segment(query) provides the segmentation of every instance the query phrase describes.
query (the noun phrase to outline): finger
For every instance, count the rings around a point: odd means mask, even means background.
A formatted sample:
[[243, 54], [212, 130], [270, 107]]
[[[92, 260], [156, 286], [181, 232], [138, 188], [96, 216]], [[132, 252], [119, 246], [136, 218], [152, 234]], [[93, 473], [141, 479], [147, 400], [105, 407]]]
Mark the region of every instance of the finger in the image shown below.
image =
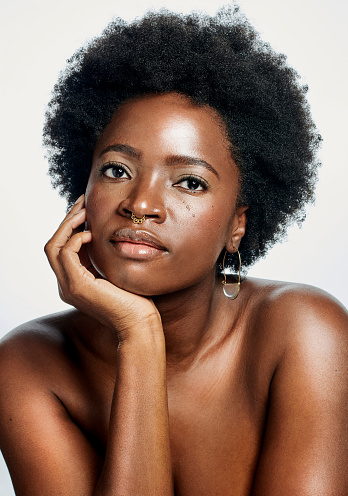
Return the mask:
[[65, 279], [69, 278], [71, 279], [75, 277], [78, 278], [82, 276], [90, 275], [94, 280], [94, 277], [81, 262], [79, 254], [82, 246], [92, 241], [92, 233], [89, 231], [84, 231], [76, 234], [72, 237], [70, 239], [60, 251], [59, 256], [60, 265], [65, 273]]
[[[91, 313], [91, 302], [98, 307], [105, 305], [104, 297], [100, 293], [101, 288], [95, 286], [98, 274], [92, 265], [92, 270], [81, 264], [80, 254], [83, 246], [92, 240], [92, 235], [90, 231], [86, 231], [75, 234], [62, 249], [59, 254], [60, 265], [57, 270], [57, 274], [59, 292], [61, 299], [88, 313]], [[115, 291], [123, 291], [120, 290], [108, 283]], [[98, 297], [101, 298], [101, 302], [97, 303]]]
[[76, 229], [83, 224], [86, 219], [86, 209], [84, 208], [70, 216], [65, 220], [63, 222], [53, 236], [50, 241], [52, 241], [54, 246], [56, 246], [59, 248], [65, 245], [68, 240], [72, 237]]
[[81, 287], [81, 282], [86, 279], [95, 280], [94, 275], [84, 266], [80, 263], [79, 252], [83, 244], [90, 242], [92, 239], [92, 235], [90, 231], [85, 231], [75, 234], [69, 241], [60, 251], [55, 264], [54, 265], [54, 270], [56, 274], [61, 297], [65, 302], [69, 301], [73, 303], [79, 294]]
[[84, 208], [67, 219], [66, 219], [46, 245], [44, 249], [50, 264], [52, 268], [56, 274], [60, 264], [59, 257], [60, 250], [63, 248], [75, 233], [76, 228], [82, 224], [86, 219], [86, 211]]
[[61, 225], [68, 219], [73, 215], [80, 211], [81, 209], [85, 207], [85, 196], [84, 194], [79, 197], [71, 208], [66, 215], [63, 220], [61, 224]]
[[85, 195], [81, 195], [67, 214], [56, 232], [44, 247], [44, 250], [48, 258], [50, 264], [53, 269], [52, 262], [54, 265], [54, 260], [58, 255], [59, 249], [66, 244], [66, 243], [75, 232], [76, 228], [82, 224], [85, 219], [86, 218], [82, 219], [83, 215], [84, 214], [80, 213], [85, 211]]
[[96, 278], [101, 276], [100, 275], [94, 267], [91, 261], [88, 253], [87, 246], [85, 243], [81, 248], [79, 252], [79, 257], [81, 265], [83, 266], [89, 271], [96, 277]]

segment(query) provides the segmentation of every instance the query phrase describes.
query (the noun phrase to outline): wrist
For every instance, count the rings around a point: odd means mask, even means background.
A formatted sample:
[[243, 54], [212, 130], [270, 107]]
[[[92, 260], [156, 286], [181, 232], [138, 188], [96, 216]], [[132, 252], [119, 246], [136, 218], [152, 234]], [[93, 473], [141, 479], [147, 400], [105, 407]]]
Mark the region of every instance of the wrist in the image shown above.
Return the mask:
[[164, 336], [162, 331], [162, 336], [144, 332], [136, 336], [133, 334], [119, 342], [117, 353], [117, 364], [119, 376], [119, 380], [125, 381], [130, 380], [131, 384], [139, 384], [144, 382], [144, 388], [148, 384], [149, 376], [152, 377], [151, 381], [152, 387], [157, 381], [159, 385], [163, 383], [166, 372], [166, 353]]
[[143, 325], [138, 324], [126, 329], [118, 330], [118, 334], [119, 348], [125, 348], [128, 350], [134, 349], [135, 350], [152, 350], [165, 351], [165, 339], [162, 326], [160, 325], [149, 325], [144, 323]]
[[152, 346], [156, 346], [164, 344], [164, 333], [159, 315], [155, 314], [146, 317], [142, 317], [141, 322], [137, 321], [127, 322], [127, 326], [117, 326], [118, 338], [120, 344], [128, 343], [131, 345], [135, 345], [139, 344], [143, 346], [149, 345]]

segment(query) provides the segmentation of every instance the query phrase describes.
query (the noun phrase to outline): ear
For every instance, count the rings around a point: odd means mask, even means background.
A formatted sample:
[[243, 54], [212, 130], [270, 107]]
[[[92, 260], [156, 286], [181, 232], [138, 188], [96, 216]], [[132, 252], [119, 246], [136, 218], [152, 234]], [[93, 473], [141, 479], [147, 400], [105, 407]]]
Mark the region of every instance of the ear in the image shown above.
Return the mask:
[[228, 241], [226, 244], [226, 250], [230, 253], [235, 252], [239, 247], [240, 242], [245, 233], [247, 220], [246, 213], [248, 206], [241, 206], [236, 209], [232, 222], [230, 232], [230, 236]]

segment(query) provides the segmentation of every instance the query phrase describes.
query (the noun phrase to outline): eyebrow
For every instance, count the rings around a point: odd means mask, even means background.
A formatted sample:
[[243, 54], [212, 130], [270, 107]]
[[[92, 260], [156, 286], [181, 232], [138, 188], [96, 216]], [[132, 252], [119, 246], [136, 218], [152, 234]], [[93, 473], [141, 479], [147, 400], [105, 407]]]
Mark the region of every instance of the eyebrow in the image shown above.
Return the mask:
[[218, 178], [219, 178], [219, 174], [218, 173], [213, 166], [204, 160], [202, 159], [186, 155], [174, 155], [167, 158], [167, 165], [194, 165], [202, 166], [209, 170], [210, 171]]
[[[205, 160], [187, 155], [172, 155], [166, 159], [166, 165], [170, 166], [175, 165], [195, 165], [202, 166], [214, 174], [219, 179], [219, 175], [215, 168]], [[141, 158], [141, 154], [134, 148], [128, 145], [122, 144], [113, 144], [101, 151], [98, 157], [99, 158], [110, 151], [119, 152], [139, 160]]]
[[110, 151], [119, 152], [120, 152], [133, 158], [140, 159], [141, 154], [135, 149], [132, 147], [128, 145], [122, 144], [113, 144], [101, 151], [98, 157], [99, 158], [103, 155]]

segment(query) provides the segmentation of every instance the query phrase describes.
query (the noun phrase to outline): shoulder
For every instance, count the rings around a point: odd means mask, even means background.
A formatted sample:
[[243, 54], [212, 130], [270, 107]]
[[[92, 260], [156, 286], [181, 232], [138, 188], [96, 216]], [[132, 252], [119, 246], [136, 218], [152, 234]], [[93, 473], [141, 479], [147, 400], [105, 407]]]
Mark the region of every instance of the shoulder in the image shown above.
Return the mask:
[[45, 408], [55, 409], [63, 387], [68, 388], [71, 381], [69, 377], [73, 369], [71, 356], [74, 356], [73, 345], [69, 337], [69, 330], [74, 312], [70, 311], [51, 315], [25, 323], [8, 333], [0, 342], [0, 445], [6, 444], [7, 429], [9, 419], [18, 419], [18, 425], [24, 425], [30, 418], [41, 417]]
[[22, 324], [11, 331], [0, 340], [0, 353], [4, 355], [10, 352], [15, 353], [20, 353], [23, 351], [29, 352], [33, 347], [38, 353], [41, 349], [55, 348], [62, 344], [67, 338], [69, 329], [73, 324], [73, 319], [74, 311], [65, 311], [41, 317]]
[[31, 381], [36, 381], [38, 376], [49, 378], [51, 371], [54, 376], [54, 370], [57, 366], [62, 365], [67, 349], [71, 345], [69, 341], [69, 328], [72, 324], [72, 318], [73, 312], [69, 311], [46, 316], [23, 324], [4, 336], [0, 342], [0, 393], [5, 387], [7, 391], [10, 384], [14, 386], [17, 381], [23, 381], [24, 377], [27, 384]]
[[293, 339], [297, 337], [314, 333], [318, 336], [326, 334], [347, 339], [348, 335], [348, 312], [340, 302], [328, 293], [316, 287], [302, 284], [252, 279], [250, 281], [252, 300], [254, 300], [253, 309], [253, 317], [267, 327], [268, 331], [274, 330], [279, 333], [284, 333], [284, 338]]
[[269, 282], [262, 284], [264, 288], [263, 299], [258, 302], [256, 313], [260, 324], [259, 329], [264, 338], [264, 357], [270, 351], [273, 356], [270, 392], [273, 398], [281, 398], [281, 404], [287, 405], [291, 396], [295, 402], [302, 396], [304, 401], [318, 405], [322, 401], [337, 401], [341, 408], [346, 400], [348, 393], [348, 315], [346, 309], [334, 297], [317, 288], [298, 284]]
[[261, 351], [266, 356], [271, 347], [277, 350], [268, 387], [268, 411], [265, 435], [255, 483], [255, 494], [302, 494], [312, 492], [314, 482], [322, 489], [317, 494], [346, 494], [341, 487], [347, 488], [348, 480], [344, 469], [348, 452], [347, 426], [348, 416], [347, 406], [348, 388], [348, 318], [346, 309], [334, 298], [320, 289], [297, 284], [254, 281], [253, 289], [258, 288], [262, 296], [255, 306], [255, 314], [259, 319], [261, 333], [267, 343]]
[[[77, 386], [78, 376], [75, 365], [78, 361], [73, 339], [73, 320], [74, 310], [45, 317], [23, 324], [4, 337], [0, 344], [0, 448], [8, 466], [16, 493], [21, 494], [34, 494], [51, 493], [48, 487], [61, 486], [65, 474], [74, 472], [87, 474], [82, 481], [87, 486], [80, 490], [84, 493], [88, 490], [87, 485], [95, 482], [98, 461], [93, 448], [73, 418], [65, 400], [71, 398], [76, 399], [77, 404], [82, 399]], [[65, 480], [66, 484], [76, 484], [79, 478]], [[69, 494], [73, 494], [73, 488], [70, 488]]]
[[252, 340], [256, 343], [254, 347], [260, 360], [266, 361], [269, 366], [269, 377], [273, 377], [275, 372], [290, 362], [296, 367], [296, 363], [300, 364], [298, 370], [302, 367], [308, 367], [314, 370], [323, 367], [323, 359], [327, 365], [337, 368], [340, 361], [340, 367], [348, 367], [348, 314], [344, 306], [333, 297], [321, 289], [306, 285], [274, 281], [251, 279], [248, 283], [249, 300], [248, 323], [252, 331]]

